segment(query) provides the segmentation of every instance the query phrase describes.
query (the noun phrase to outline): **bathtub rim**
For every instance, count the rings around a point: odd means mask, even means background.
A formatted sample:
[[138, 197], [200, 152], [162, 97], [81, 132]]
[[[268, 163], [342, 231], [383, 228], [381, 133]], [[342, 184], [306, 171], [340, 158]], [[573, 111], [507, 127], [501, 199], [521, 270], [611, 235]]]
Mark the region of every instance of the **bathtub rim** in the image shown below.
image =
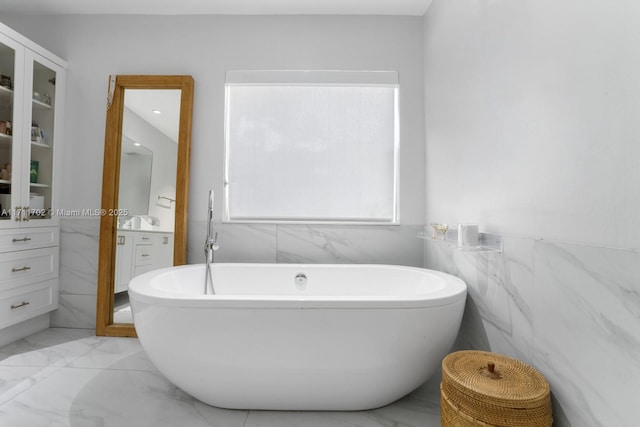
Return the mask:
[[331, 296], [271, 295], [258, 294], [246, 295], [229, 294], [219, 295], [203, 295], [181, 294], [163, 291], [151, 287], [151, 282], [155, 277], [184, 269], [202, 268], [204, 274], [204, 264], [192, 264], [169, 267], [148, 272], [135, 277], [130, 282], [128, 292], [131, 300], [143, 303], [176, 308], [246, 308], [279, 309], [287, 308], [294, 309], [347, 309], [351, 308], [374, 309], [397, 309], [438, 307], [456, 304], [466, 299], [467, 285], [463, 280], [450, 274], [424, 268], [400, 265], [376, 264], [305, 264], [251, 263], [216, 263], [212, 266], [233, 266], [289, 268], [297, 270], [312, 267], [332, 268], [389, 268], [415, 271], [435, 277], [445, 282], [443, 289], [427, 294], [368, 296], [330, 295]]

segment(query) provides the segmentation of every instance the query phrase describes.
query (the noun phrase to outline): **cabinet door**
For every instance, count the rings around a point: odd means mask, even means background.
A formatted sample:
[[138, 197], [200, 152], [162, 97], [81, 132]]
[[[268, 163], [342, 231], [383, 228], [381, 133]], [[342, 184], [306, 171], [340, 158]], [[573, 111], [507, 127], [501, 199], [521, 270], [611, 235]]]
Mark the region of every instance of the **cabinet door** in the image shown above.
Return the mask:
[[161, 268], [173, 266], [173, 249], [174, 245], [173, 238], [173, 233], [161, 233], [158, 237], [158, 245], [157, 268]]
[[133, 234], [121, 231], [118, 231], [116, 241], [116, 264], [115, 273], [116, 277], [115, 286], [115, 293], [126, 291], [128, 288], [128, 284], [133, 276], [133, 262], [135, 243]]
[[21, 219], [21, 212], [18, 208], [21, 206], [20, 173], [16, 173], [15, 168], [21, 161], [22, 152], [21, 133], [25, 122], [22, 96], [25, 84], [24, 74], [25, 62], [25, 49], [12, 39], [0, 33], [0, 228], [16, 227]]
[[24, 212], [24, 225], [31, 226], [53, 225], [56, 219], [56, 180], [58, 171], [54, 169], [58, 163], [57, 158], [60, 151], [62, 118], [60, 113], [63, 109], [64, 77], [62, 68], [49, 60], [27, 49], [25, 54], [26, 64], [25, 74], [26, 78], [25, 92], [28, 98], [25, 102], [25, 117], [29, 118], [28, 126], [24, 130], [26, 137], [24, 143], [21, 176], [24, 183], [22, 208]]

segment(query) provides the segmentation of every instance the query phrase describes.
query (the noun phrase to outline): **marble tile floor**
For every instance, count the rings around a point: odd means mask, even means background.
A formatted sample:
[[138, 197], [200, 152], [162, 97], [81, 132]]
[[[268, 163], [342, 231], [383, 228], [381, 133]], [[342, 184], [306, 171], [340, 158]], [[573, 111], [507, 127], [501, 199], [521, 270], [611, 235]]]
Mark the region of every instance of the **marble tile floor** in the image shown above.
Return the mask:
[[440, 427], [439, 406], [439, 378], [433, 378], [415, 392], [392, 404], [375, 410], [354, 412], [299, 412], [227, 410], [209, 406], [198, 401], [174, 386], [159, 373], [148, 359], [138, 340], [129, 338], [96, 337], [93, 330], [77, 329], [51, 328], [0, 348], [0, 427], [38, 427], [42, 426], [69, 427], [129, 427], [158, 427], [169, 426], [192, 427], [206, 426], [224, 427]]
[[114, 315], [113, 319], [114, 323], [133, 323], [133, 319], [128, 294], [127, 292], [122, 292], [114, 295]]

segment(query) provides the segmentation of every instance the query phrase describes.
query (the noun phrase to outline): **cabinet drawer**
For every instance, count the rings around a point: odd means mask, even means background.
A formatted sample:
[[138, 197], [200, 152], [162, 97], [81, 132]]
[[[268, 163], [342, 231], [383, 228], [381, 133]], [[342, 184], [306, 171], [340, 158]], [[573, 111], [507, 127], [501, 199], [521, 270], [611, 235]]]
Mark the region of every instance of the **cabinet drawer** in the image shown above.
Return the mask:
[[59, 246], [59, 228], [54, 227], [48, 228], [40, 228], [13, 230], [0, 230], [0, 253], [5, 252], [55, 246]]
[[32, 285], [26, 286], [10, 292], [4, 292], [0, 293], [0, 329], [25, 320], [47, 312], [57, 308], [57, 280], [52, 280]]
[[58, 247], [53, 247], [49, 248], [37, 249], [0, 254], [0, 291], [27, 284], [39, 282], [50, 279], [54, 279], [58, 277]]
[[135, 254], [135, 266], [145, 265], [149, 265], [153, 263], [154, 253], [153, 246], [149, 245], [136, 245]]
[[149, 264], [151, 265], [136, 266], [134, 272], [134, 277], [147, 272], [157, 269], [157, 267], [153, 265]]
[[136, 232], [135, 237], [135, 244], [138, 245], [150, 245], [154, 243], [154, 234], [152, 233], [148, 233]]

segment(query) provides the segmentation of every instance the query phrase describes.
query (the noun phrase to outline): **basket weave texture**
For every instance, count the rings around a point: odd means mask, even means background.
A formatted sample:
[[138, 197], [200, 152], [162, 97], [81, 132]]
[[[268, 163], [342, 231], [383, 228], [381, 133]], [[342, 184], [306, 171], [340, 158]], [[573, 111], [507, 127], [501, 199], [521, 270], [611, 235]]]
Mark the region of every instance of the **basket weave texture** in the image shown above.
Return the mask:
[[552, 416], [549, 385], [545, 378], [534, 368], [518, 360], [494, 353], [481, 351], [459, 351], [448, 355], [443, 359], [442, 366], [441, 401], [441, 426], [449, 427], [550, 427], [553, 421]]

